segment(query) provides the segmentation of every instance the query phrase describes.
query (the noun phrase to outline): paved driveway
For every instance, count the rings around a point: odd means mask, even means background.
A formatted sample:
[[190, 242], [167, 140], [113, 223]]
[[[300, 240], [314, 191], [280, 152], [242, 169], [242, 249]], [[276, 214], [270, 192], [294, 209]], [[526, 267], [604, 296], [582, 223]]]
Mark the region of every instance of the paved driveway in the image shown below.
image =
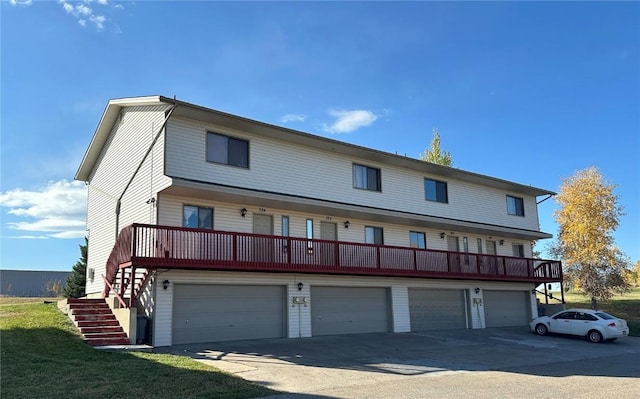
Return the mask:
[[640, 389], [640, 338], [628, 337], [611, 343], [595, 344], [579, 339], [555, 336], [537, 337], [524, 327], [477, 330], [455, 330], [420, 333], [392, 334], [365, 334], [317, 337], [302, 339], [278, 339], [183, 345], [158, 350], [189, 356], [246, 379], [290, 394], [275, 398], [413, 398], [436, 397], [456, 398], [463, 397], [485, 398], [530, 396], [540, 398], [569, 395], [573, 398], [611, 397], [620, 398], [636, 398]]

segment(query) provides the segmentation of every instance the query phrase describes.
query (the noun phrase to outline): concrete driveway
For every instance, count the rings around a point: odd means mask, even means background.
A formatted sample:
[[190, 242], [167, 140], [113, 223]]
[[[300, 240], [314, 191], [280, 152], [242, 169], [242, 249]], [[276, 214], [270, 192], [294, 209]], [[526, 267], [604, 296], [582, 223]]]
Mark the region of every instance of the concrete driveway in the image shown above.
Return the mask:
[[455, 398], [466, 397], [485, 398], [530, 396], [540, 398], [568, 395], [574, 398], [593, 398], [597, 397], [636, 398], [640, 389], [640, 338], [628, 337], [611, 343], [595, 344], [580, 339], [556, 336], [537, 337], [524, 327], [475, 330], [455, 330], [419, 333], [394, 334], [390, 333], [329, 336], [300, 339], [278, 339], [183, 345], [155, 350], [188, 356], [248, 380], [291, 394], [275, 396], [274, 398], [416, 398], [432, 397]]

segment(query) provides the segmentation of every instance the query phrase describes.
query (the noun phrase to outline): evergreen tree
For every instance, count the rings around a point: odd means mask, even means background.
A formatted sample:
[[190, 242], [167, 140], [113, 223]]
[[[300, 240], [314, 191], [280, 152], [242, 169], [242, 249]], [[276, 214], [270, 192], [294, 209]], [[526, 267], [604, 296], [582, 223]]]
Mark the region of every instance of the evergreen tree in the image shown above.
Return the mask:
[[433, 129], [433, 138], [430, 145], [430, 148], [425, 149], [424, 153], [420, 155], [420, 160], [441, 165], [448, 166], [452, 166], [453, 162], [452, 157], [450, 153], [445, 151], [441, 151], [440, 146], [440, 135], [438, 129]]
[[75, 264], [73, 267], [72, 272], [67, 279], [63, 291], [63, 295], [67, 298], [79, 298], [85, 296], [86, 280], [87, 256], [88, 239], [85, 236], [85, 244], [80, 246], [81, 257]]

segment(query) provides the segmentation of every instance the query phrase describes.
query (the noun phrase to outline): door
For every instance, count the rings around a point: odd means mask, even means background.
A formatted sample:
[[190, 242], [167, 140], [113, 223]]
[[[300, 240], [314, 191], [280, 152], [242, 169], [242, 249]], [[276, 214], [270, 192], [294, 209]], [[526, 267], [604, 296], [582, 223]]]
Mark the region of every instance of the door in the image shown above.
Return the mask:
[[449, 269], [451, 272], [458, 273], [461, 271], [461, 258], [459, 252], [460, 248], [459, 247], [459, 242], [458, 237], [452, 236], [447, 236], [447, 243], [448, 251], [451, 251], [448, 255], [449, 265]]
[[486, 240], [486, 247], [488, 258], [487, 256], [488, 273], [496, 275], [498, 272], [497, 268], [496, 247], [496, 242], [491, 240]]
[[177, 284], [174, 287], [172, 313], [172, 344], [180, 344], [248, 339], [279, 338], [285, 336], [286, 307], [285, 302], [285, 286]]
[[572, 311], [566, 311], [568, 312], [563, 312], [550, 319], [549, 326], [549, 330], [550, 332], [566, 334], [571, 334], [572, 328], [572, 324], [575, 319], [576, 312]]
[[483, 297], [486, 327], [501, 327], [526, 326], [530, 319], [530, 295], [529, 291], [510, 291], [484, 290]]
[[324, 335], [381, 332], [390, 332], [390, 302], [388, 289], [377, 287], [345, 287], [311, 286], [311, 302], [312, 336]]
[[[272, 237], [253, 237], [253, 261], [268, 263], [273, 262], [274, 258], [274, 241]], [[253, 233], [257, 234], [273, 236], [273, 218], [271, 215], [257, 214], [253, 214]]]
[[320, 254], [321, 258], [321, 262], [323, 265], [336, 266], [336, 257], [337, 245], [335, 242], [337, 239], [337, 227], [336, 223], [330, 222], [321, 222], [320, 225], [321, 229], [320, 234], [322, 235], [319, 237], [323, 240], [332, 241], [331, 243], [327, 242], [321, 243]]
[[596, 317], [590, 314], [583, 312], [576, 312], [576, 319], [570, 323], [572, 327], [571, 328], [571, 333], [575, 335], [586, 336], [588, 332], [593, 328], [594, 322], [599, 321]]
[[467, 317], [465, 303], [465, 298], [463, 290], [450, 290], [419, 288], [409, 288], [408, 290], [411, 331], [441, 330], [446, 329], [465, 329], [467, 325], [466, 321]]

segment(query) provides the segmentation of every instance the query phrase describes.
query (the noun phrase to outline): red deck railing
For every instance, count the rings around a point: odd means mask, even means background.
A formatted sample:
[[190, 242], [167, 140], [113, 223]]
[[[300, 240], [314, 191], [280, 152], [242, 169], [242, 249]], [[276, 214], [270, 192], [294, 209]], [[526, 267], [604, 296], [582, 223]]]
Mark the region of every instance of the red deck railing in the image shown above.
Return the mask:
[[[119, 269], [142, 267], [149, 269], [160, 268], [312, 273], [462, 279], [533, 282], [562, 282], [561, 261], [524, 258], [380, 245], [265, 235], [209, 230], [138, 224], [123, 228], [107, 263], [107, 280], [114, 282]], [[110, 290], [106, 286], [105, 295]]]

